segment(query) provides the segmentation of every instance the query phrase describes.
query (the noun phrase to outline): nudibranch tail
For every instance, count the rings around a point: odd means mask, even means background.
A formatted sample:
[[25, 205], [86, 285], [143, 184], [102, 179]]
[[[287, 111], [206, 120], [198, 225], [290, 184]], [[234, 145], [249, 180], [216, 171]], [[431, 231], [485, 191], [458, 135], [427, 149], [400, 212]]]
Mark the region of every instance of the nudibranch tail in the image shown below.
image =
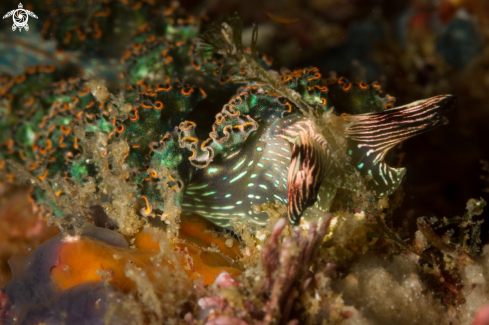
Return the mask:
[[441, 95], [423, 100], [419, 100], [409, 104], [380, 112], [345, 117], [354, 124], [345, 131], [348, 137], [348, 153], [351, 158], [351, 163], [362, 175], [371, 177], [368, 183], [368, 189], [375, 191], [376, 196], [380, 197], [392, 194], [399, 186], [405, 173], [405, 168], [393, 168], [387, 165], [384, 159], [387, 152], [402, 141], [435, 128], [443, 124], [447, 124], [448, 120], [440, 114], [454, 107], [455, 95]]

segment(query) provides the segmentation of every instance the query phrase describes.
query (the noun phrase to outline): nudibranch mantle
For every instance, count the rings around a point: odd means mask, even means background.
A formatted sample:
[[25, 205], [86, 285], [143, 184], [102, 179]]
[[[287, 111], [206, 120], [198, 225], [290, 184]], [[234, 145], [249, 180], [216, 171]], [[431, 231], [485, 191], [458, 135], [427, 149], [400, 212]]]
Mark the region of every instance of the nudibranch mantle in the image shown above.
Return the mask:
[[[213, 161], [204, 169], [199, 169], [192, 173], [190, 183], [186, 189], [183, 204], [184, 211], [191, 211], [204, 216], [222, 227], [230, 227], [229, 221], [235, 216], [248, 219], [254, 223], [261, 225], [265, 225], [269, 217], [265, 214], [257, 214], [253, 213], [252, 205], [278, 200], [284, 204], [288, 204], [289, 194], [289, 178], [298, 173], [299, 164], [295, 163], [297, 159], [292, 159], [292, 151], [295, 141], [301, 141], [299, 136], [302, 132], [319, 136], [310, 120], [298, 114], [291, 114], [282, 118], [276, 117], [267, 119], [262, 123], [257, 131], [250, 135], [241, 149], [219, 161]], [[313, 183], [324, 178], [318, 174], [310, 173], [298, 176], [308, 178], [306, 186], [316, 189]], [[321, 161], [316, 161], [317, 164], [327, 163], [328, 159]], [[333, 172], [323, 167], [320, 172]], [[323, 157], [318, 154], [318, 160]], [[294, 164], [295, 168], [289, 169]]]

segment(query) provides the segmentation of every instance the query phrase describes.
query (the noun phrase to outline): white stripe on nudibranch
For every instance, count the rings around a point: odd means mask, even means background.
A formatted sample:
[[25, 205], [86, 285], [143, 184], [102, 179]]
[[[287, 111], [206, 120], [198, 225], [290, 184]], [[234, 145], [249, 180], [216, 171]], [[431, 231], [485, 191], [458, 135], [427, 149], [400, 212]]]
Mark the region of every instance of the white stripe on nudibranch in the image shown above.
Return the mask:
[[194, 186], [189, 186], [188, 189], [191, 190], [201, 189], [206, 187], [210, 184], [202, 184], [204, 185]]
[[217, 173], [219, 170], [219, 168], [215, 168], [213, 167], [208, 169], [208, 173], [209, 175], [215, 173]]
[[233, 170], [235, 170], [239, 168], [246, 160], [246, 158], [243, 159], [233, 167]]
[[221, 207], [217, 206], [213, 206], [212, 208], [211, 206], [211, 209], [218, 210], [227, 210], [234, 209], [234, 206], [227, 206]]
[[245, 171], [241, 173], [237, 176], [228, 182], [231, 183], [232, 183], [244, 176], [246, 174], [247, 174], [248, 171]]

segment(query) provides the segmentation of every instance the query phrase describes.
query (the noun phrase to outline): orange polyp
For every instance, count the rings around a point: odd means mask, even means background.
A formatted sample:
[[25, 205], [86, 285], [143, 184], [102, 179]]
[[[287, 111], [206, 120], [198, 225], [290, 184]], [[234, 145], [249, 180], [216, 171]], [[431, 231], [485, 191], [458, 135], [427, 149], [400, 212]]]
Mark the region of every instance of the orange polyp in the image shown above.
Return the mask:
[[183, 95], [188, 96], [193, 92], [193, 88], [190, 88], [187, 90], [184, 88], [183, 87], [181, 91]]
[[127, 157], [129, 156], [129, 152], [127, 152], [124, 156], [121, 162], [119, 163], [122, 165]]
[[97, 39], [101, 38], [103, 34], [101, 30], [97, 28], [96, 29], [96, 33], [92, 36], [96, 39]]
[[142, 6], [142, 2], [140, 1], [139, 0], [136, 4], [131, 7], [133, 10], [139, 10]]
[[[145, 212], [149, 215], [151, 212], [152, 211], [149, 201], [146, 196], [142, 195], [141, 198], [145, 201], [146, 205]], [[149, 179], [151, 178], [150, 176]]]
[[45, 170], [44, 174], [40, 176], [39, 177], [39, 178], [41, 181], [45, 179], [46, 178], [48, 174], [48, 170]]
[[138, 114], [138, 110], [136, 109], [132, 109], [131, 111], [134, 115], [134, 117], [130, 117], [130, 120], [133, 121], [137, 121], [139, 118]]
[[83, 41], [84, 40], [86, 39], [86, 34], [84, 34], [82, 30], [81, 30], [79, 26], [78, 26], [76, 27], [75, 28], [75, 29], [78, 35], [79, 40]]
[[316, 80], [321, 78], [321, 74], [319, 73], [315, 73], [315, 76], [313, 77], [308, 78], [308, 81]]
[[18, 77], [15, 79], [17, 83], [21, 83], [25, 81], [26, 79], [26, 74], [22, 74], [22, 75]]
[[109, 16], [111, 12], [110, 8], [107, 7], [104, 12], [96, 12], [94, 15], [94, 17], [104, 17]]
[[37, 67], [35, 66], [31, 67], [26, 68], [26, 73], [31, 74], [35, 73], [36, 71], [37, 73]]
[[63, 42], [64, 44], [68, 44], [71, 40], [71, 34], [72, 33], [68, 32], [65, 34], [65, 38]]
[[207, 96], [206, 92], [201, 88], [200, 89], [201, 94], [202, 92], [203, 98], [204, 98], [208, 97]]
[[287, 112], [290, 112], [288, 113], [292, 112], [292, 105], [288, 102], [286, 102], [287, 110]]
[[35, 100], [34, 97], [31, 97], [24, 105], [26, 107], [30, 107], [33, 103], [34, 105]]
[[163, 103], [160, 101], [156, 101], [155, 104], [155, 110], [159, 110], [163, 108]]
[[84, 96], [89, 94], [90, 93], [90, 89], [88, 87], [84, 87], [83, 89], [78, 92], [79, 97], [80, 96]]
[[60, 127], [61, 133], [62, 131], [65, 135], [69, 135], [70, 131], [71, 131], [71, 127], [69, 126], [61, 125]]
[[124, 55], [121, 59], [121, 63], [124, 63], [126, 59], [127, 60], [131, 55], [131, 51], [130, 50], [126, 50], [125, 54]]
[[152, 106], [150, 105], [148, 105], [143, 102], [142, 101], [141, 105], [143, 108], [148, 109], [152, 109]]
[[363, 82], [360, 82], [359, 85], [360, 88], [363, 89], [368, 89], [369, 86]]

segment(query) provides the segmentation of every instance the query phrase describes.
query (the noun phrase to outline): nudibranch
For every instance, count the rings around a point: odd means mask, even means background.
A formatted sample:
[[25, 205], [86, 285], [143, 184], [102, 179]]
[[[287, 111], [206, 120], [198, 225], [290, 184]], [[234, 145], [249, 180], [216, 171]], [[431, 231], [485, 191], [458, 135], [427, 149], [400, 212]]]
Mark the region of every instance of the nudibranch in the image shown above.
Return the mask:
[[[335, 179], [342, 173], [332, 156], [337, 155], [320, 129], [313, 121], [293, 107], [290, 102], [272, 94], [266, 87], [255, 86], [247, 88], [231, 100], [217, 116], [208, 140], [198, 141], [193, 133], [194, 123], [185, 122], [180, 125], [180, 145], [189, 148], [193, 154], [190, 158], [191, 163], [198, 168], [191, 173], [182, 204], [184, 209], [202, 215], [223, 227], [230, 227], [229, 221], [237, 215], [261, 226], [269, 219], [265, 212], [254, 214], [252, 205], [278, 200], [287, 205], [288, 217], [292, 224], [297, 224], [305, 210], [316, 203], [318, 210], [325, 211], [333, 199], [338, 183]], [[364, 176], [368, 177], [368, 188], [380, 197], [393, 193], [400, 184], [405, 173], [405, 168], [392, 168], [383, 161], [388, 150], [408, 138], [427, 131], [448, 122], [441, 114], [452, 106], [454, 96], [444, 95], [418, 101], [399, 107], [392, 107], [394, 100], [392, 96], [380, 97], [379, 84], [351, 83], [343, 78], [332, 80], [325, 86], [317, 85], [321, 77], [316, 68], [288, 72], [281, 77], [288, 85], [297, 91], [322, 114], [331, 110], [352, 125], [342, 134], [347, 141], [346, 151], [352, 165]]]

